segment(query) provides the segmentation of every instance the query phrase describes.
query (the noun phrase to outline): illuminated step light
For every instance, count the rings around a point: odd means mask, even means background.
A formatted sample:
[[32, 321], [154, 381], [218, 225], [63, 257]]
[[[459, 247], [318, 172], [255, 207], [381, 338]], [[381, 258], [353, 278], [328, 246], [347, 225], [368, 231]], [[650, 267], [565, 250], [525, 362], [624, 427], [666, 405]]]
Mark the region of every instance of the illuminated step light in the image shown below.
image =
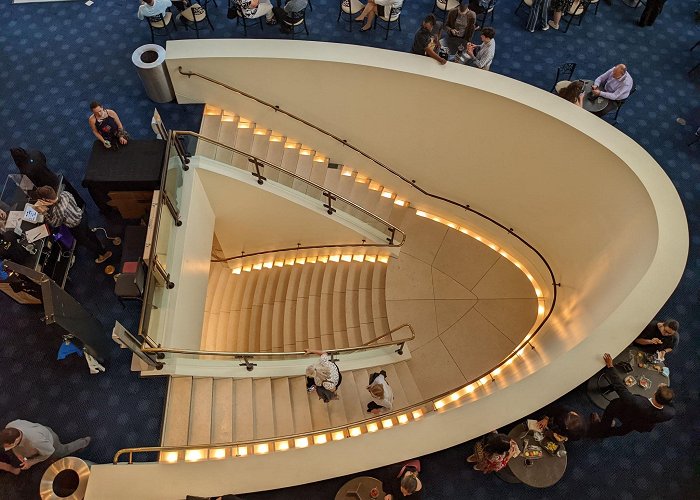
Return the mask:
[[284, 148], [287, 149], [295, 149], [300, 147], [300, 144], [290, 141], [289, 141], [285, 143]]
[[408, 423], [409, 419], [408, 415], [404, 414], [402, 414], [397, 417], [397, 419], [398, 423], [402, 425]]
[[242, 269], [243, 268], [240, 267], [232, 269], [232, 274], [241, 274]]
[[538, 298], [539, 296], [539, 298], [543, 297], [543, 294], [541, 289], [537, 288], [535, 288], [535, 292]]
[[355, 182], [361, 183], [362, 184], [366, 184], [370, 182], [370, 179], [367, 177], [363, 175], [359, 175], [359, 173], [355, 178]]
[[421, 217], [428, 217], [428, 214], [425, 212], [418, 210], [414, 213], [418, 216]]
[[261, 443], [254, 446], [254, 453], [257, 455], [267, 454], [269, 451], [269, 447], [268, 443]]
[[270, 262], [265, 262], [263, 265], [264, 268], [271, 269], [273, 267], [274, 263], [273, 261], [268, 261]]
[[423, 415], [423, 411], [422, 409], [418, 409], [413, 411], [412, 410], [412, 415], [415, 420], [416, 420], [422, 417]]
[[254, 131], [254, 135], [267, 135], [268, 132], [267, 129], [257, 128]]
[[215, 448], [217, 449], [213, 449], [209, 450], [209, 458], [212, 459], [222, 459], [226, 457], [226, 449], [222, 448]]
[[275, 135], [274, 132], [273, 132], [269, 139], [270, 142], [281, 142], [285, 139], [284, 138], [283, 136]]
[[252, 268], [252, 266], [251, 265], [247, 265], [242, 268], [243, 273], [244, 272], [251, 272]]
[[362, 433], [362, 431], [360, 427], [354, 427], [349, 429], [349, 435], [352, 437], [356, 437], [361, 435]]
[[320, 154], [316, 154], [313, 159], [313, 162], [322, 163], [326, 162], [327, 160], [328, 159], [324, 156]]
[[445, 406], [446, 402], [443, 400], [439, 400], [433, 403], [436, 410], [440, 410], [441, 408]]
[[220, 115], [222, 110], [219, 108], [212, 106], [207, 105], [205, 108], [205, 115]]
[[514, 357], [510, 357], [505, 361], [504, 365], [507, 366], [513, 363], [514, 359], [515, 359]]
[[295, 259], [295, 263], [297, 264], [304, 265], [306, 262], [306, 258], [304, 257], [299, 257]]
[[378, 182], [374, 181], [371, 181], [368, 187], [368, 189], [374, 191], [378, 191], [382, 190], [383, 186], [381, 186]]
[[388, 255], [377, 256], [377, 260], [382, 263], [388, 263], [389, 257]]
[[394, 424], [392, 420], [390, 419], [386, 419], [381, 422], [383, 428], [386, 429], [393, 427]]
[[284, 265], [284, 260], [277, 260], [279, 261], [275, 261], [274, 264], [275, 267], [283, 267]]
[[501, 372], [501, 367], [499, 367], [495, 369], [490, 373], [494, 376], [496, 376], [500, 374]]
[[525, 347], [523, 347], [519, 350], [518, 350], [516, 354], [520, 356], [522, 356], [523, 355], [525, 351]]
[[295, 264], [295, 260], [294, 258], [290, 258], [285, 261], [285, 265], [290, 266], [294, 265]]
[[240, 129], [248, 129], [253, 127], [251, 126], [253, 126], [251, 122], [243, 120], [239, 121], [239, 122], [237, 127]]
[[175, 463], [178, 461], [179, 457], [179, 452], [175, 451], [168, 451], [170, 452], [165, 452], [161, 453], [161, 461], [168, 463]]
[[348, 254], [341, 256], [341, 260], [345, 262], [351, 262], [352, 260], [352, 255]]
[[224, 113], [221, 121], [224, 122], [234, 122], [236, 118], [235, 114], [229, 114], [225, 112]]
[[365, 258], [365, 260], [372, 263], [376, 262], [377, 258], [377, 256], [371, 255], [366, 255]]
[[457, 401], [462, 396], [459, 394], [459, 390], [458, 392], [452, 393], [450, 396], [450, 400], [453, 401]]
[[325, 434], [320, 434], [322, 435], [317, 435], [313, 437], [313, 442], [318, 445], [327, 443], [327, 435]]
[[317, 257], [315, 256], [309, 256], [311, 257], [307, 257], [306, 260], [307, 263], [316, 263], [317, 259]]
[[304, 448], [309, 446], [309, 440], [306, 436], [301, 438], [297, 438], [294, 440], [295, 446], [295, 448]]
[[453, 229], [458, 229], [458, 227], [455, 223], [449, 222], [447, 222], [447, 226]]
[[236, 448], [236, 456], [238, 456], [243, 457], [248, 455], [248, 447], [246, 446], [240, 446]]
[[284, 440], [286, 441], [279, 441], [275, 443], [275, 450], [278, 451], [285, 451], [289, 449], [289, 441]]
[[534, 278], [530, 273], [526, 273], [526, 276], [530, 282], [534, 282]]
[[482, 377], [479, 381], [479, 382], [481, 385], [485, 385], [488, 381], [489, 380], [488, 377]]
[[328, 262], [329, 258], [329, 256], [325, 255], [323, 256], [318, 256], [317, 258], [318, 262], [324, 263], [324, 264]]
[[198, 461], [203, 459], [205, 456], [202, 450], [187, 450], [185, 453], [185, 461], [192, 462]]
[[352, 168], [343, 166], [345, 167], [341, 170], [341, 176], [347, 176], [351, 177], [352, 176], [354, 172]]
[[465, 228], [461, 227], [460, 227], [459, 231], [463, 233], [464, 234], [469, 235], [471, 234], [469, 230]]
[[255, 270], [261, 270], [263, 265], [262, 263], [258, 263], [254, 265], [251, 267]]
[[474, 387], [472, 383], [465, 388], [465, 392], [468, 393], [472, 393], [474, 391]]
[[340, 255], [331, 255], [330, 257], [329, 255], [329, 260], [333, 262], [340, 262]]
[[358, 254], [360, 255], [353, 255], [352, 258], [353, 261], [362, 262], [365, 260], [365, 256], [362, 254]]
[[335, 441], [339, 441], [344, 439], [345, 437], [345, 435], [343, 431], [337, 431], [332, 433], [332, 440]]
[[399, 206], [407, 206], [408, 204], [409, 203], [405, 200], [397, 198], [394, 199], [394, 204], [398, 205]]
[[301, 148], [303, 149], [300, 149], [299, 154], [305, 156], [310, 156], [314, 154], [314, 151], [310, 149], [305, 148]]
[[395, 195], [391, 192], [387, 190], [382, 190], [381, 195], [382, 197], [387, 198], [393, 198], [394, 196]]
[[539, 304], [541, 305], [538, 305], [538, 315], [543, 315], [545, 311], [545, 308], [543, 304]]
[[379, 430], [379, 427], [377, 423], [375, 422], [373, 422], [366, 425], [368, 433], [373, 433]]

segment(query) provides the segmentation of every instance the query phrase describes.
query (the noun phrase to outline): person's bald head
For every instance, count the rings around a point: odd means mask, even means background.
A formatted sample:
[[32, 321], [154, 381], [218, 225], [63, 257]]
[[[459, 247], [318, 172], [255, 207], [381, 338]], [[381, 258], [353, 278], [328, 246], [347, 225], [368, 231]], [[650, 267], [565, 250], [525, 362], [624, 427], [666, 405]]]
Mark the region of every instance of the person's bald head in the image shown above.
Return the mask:
[[612, 76], [617, 79], [619, 79], [626, 74], [627, 70], [626, 65], [622, 64], [617, 64], [613, 69], [613, 71]]

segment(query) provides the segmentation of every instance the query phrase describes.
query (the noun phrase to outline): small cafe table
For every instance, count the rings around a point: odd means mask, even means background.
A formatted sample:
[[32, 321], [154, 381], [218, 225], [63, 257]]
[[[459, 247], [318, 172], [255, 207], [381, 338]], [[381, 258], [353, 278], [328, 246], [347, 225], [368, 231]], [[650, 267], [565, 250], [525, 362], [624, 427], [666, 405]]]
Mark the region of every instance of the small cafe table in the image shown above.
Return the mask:
[[593, 100], [591, 100], [592, 94], [592, 87], [594, 82], [590, 80], [581, 80], [584, 84], [583, 92], [584, 94], [583, 100], [582, 107], [586, 110], [593, 113], [601, 111], [608, 105], [609, 99], [599, 96]]
[[[382, 485], [381, 481], [375, 478], [367, 476], [359, 476], [348, 481], [341, 487], [335, 497], [335, 500], [384, 500], [385, 494], [382, 489]], [[373, 488], [376, 488], [378, 493], [376, 497], [372, 497], [370, 493]]]
[[[546, 488], [552, 486], [558, 482], [563, 476], [567, 466], [568, 459], [566, 453], [562, 456], [552, 455], [544, 449], [544, 447], [534, 439], [533, 433], [528, 431], [526, 424], [522, 423], [515, 427], [509, 434], [509, 438], [514, 439], [521, 450], [521, 454], [517, 457], [511, 458], [506, 467], [506, 475], [510, 472], [516, 478], [523, 483], [536, 488]], [[529, 443], [543, 447], [543, 455], [541, 459], [531, 460], [532, 464], [527, 466], [523, 452], [525, 451], [524, 442], [526, 438]], [[560, 450], [565, 450], [564, 443], [560, 443]]]

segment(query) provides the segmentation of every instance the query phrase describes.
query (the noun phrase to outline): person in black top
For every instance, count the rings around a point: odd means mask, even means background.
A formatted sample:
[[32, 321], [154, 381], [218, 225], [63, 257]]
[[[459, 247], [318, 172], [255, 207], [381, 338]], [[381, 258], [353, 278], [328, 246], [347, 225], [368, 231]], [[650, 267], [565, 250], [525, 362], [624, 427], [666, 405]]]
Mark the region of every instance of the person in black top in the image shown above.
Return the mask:
[[441, 64], [444, 64], [448, 61], [441, 57], [434, 51], [437, 46], [437, 37], [434, 37], [432, 33], [436, 23], [436, 19], [433, 14], [429, 14], [423, 21], [419, 30], [415, 35], [411, 51], [413, 54], [424, 55], [433, 58]]
[[413, 500], [418, 500], [422, 498], [423, 489], [422, 483], [418, 477], [420, 462], [415, 460], [404, 464], [397, 464], [390, 466], [385, 469], [382, 481], [382, 488], [385, 493], [384, 500], [400, 500], [407, 497]]
[[[633, 431], [644, 432], [650, 432], [656, 424], [670, 420], [675, 416], [675, 409], [671, 406], [674, 396], [674, 391], [666, 385], [660, 385], [651, 398], [631, 394], [613, 367], [613, 360], [609, 353], [604, 353], [605, 366], [605, 373], [619, 398], [610, 402], [603, 414], [602, 419], [597, 413], [591, 414], [592, 426], [592, 435], [596, 437], [621, 436]], [[613, 426], [615, 418], [621, 422], [620, 426]]]
[[634, 346], [643, 351], [652, 354], [656, 352], [662, 352], [661, 359], [667, 354], [673, 351], [678, 346], [678, 338], [679, 322], [673, 319], [670, 319], [663, 322], [653, 320], [640, 334], [634, 342]]
[[555, 434], [554, 438], [561, 442], [560, 437], [567, 441], [576, 441], [584, 437], [588, 434], [588, 423], [580, 413], [567, 406], [560, 405], [545, 409], [545, 417], [538, 421], [539, 426], [542, 432], [549, 431]]

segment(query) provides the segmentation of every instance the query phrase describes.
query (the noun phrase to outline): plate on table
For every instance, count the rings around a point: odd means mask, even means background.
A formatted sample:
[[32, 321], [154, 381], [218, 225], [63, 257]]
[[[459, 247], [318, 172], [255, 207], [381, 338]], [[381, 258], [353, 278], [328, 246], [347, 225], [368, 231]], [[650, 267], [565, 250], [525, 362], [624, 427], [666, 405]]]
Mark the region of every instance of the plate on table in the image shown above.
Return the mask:
[[637, 382], [634, 376], [628, 375], [630, 376], [625, 377], [624, 382], [627, 387], [631, 387], [635, 385]]
[[644, 389], [648, 389], [650, 386], [651, 388], [651, 380], [645, 377], [646, 376], [641, 376], [639, 380], [639, 385]]

